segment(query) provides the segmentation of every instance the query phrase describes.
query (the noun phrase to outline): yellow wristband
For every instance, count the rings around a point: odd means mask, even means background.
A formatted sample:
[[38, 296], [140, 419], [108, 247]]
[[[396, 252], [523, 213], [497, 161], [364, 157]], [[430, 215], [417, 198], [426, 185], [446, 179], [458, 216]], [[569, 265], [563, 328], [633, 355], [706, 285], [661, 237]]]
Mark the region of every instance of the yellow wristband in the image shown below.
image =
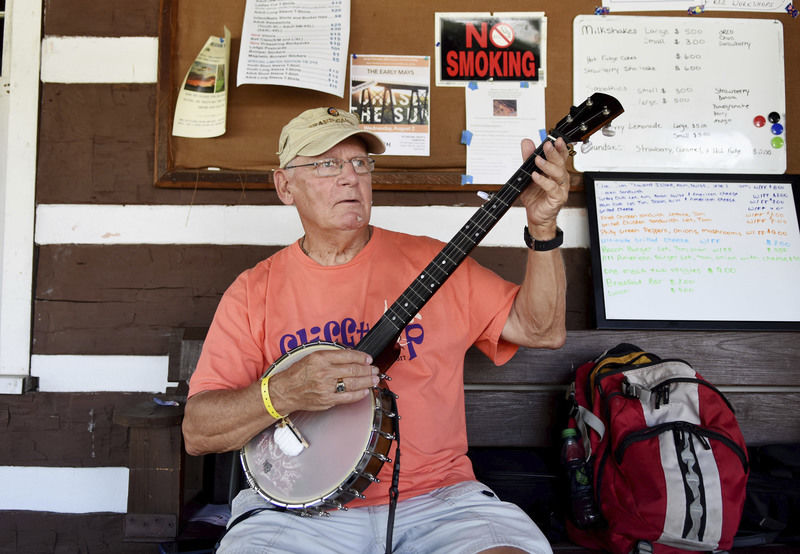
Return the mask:
[[263, 401], [266, 409], [269, 414], [274, 418], [278, 420], [285, 418], [281, 415], [280, 415], [274, 407], [271, 400], [269, 393], [269, 380], [271, 376], [270, 374], [262, 379], [261, 384], [261, 392]]

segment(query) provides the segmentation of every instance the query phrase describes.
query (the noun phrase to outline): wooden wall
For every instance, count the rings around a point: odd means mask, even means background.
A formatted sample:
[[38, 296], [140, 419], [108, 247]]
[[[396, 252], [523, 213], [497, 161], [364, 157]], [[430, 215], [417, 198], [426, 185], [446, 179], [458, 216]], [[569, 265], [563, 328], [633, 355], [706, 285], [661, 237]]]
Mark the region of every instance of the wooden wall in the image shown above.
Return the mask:
[[[79, 243], [55, 241], [37, 244], [32, 332], [34, 360], [46, 363], [72, 356], [63, 371], [74, 372], [78, 390], [63, 392], [43, 390], [17, 397], [0, 397], [0, 466], [89, 468], [126, 467], [128, 443], [127, 430], [113, 423], [114, 412], [151, 398], [152, 391], [112, 387], [95, 391], [75, 367], [76, 361], [107, 360], [106, 373], [118, 372], [114, 357], [166, 357], [170, 332], [178, 328], [208, 326], [221, 293], [239, 272], [274, 252], [277, 245], [171, 244], [168, 238], [162, 243]], [[156, 82], [54, 82], [42, 82], [36, 206], [91, 205], [101, 210], [121, 206], [180, 206], [273, 205], [279, 203], [272, 191], [221, 191], [154, 188], [153, 183]], [[148, 552], [147, 547], [120, 543], [122, 513], [93, 514], [52, 513], [45, 507], [33, 511], [7, 510], [0, 514], [0, 543], [4, 552]], [[44, 0], [44, 37], [152, 38], [158, 36], [159, 0], [126, 1]], [[622, 340], [648, 341], [648, 333], [592, 333], [592, 304], [588, 248], [584, 246], [564, 248], [569, 277], [568, 320], [570, 339], [564, 353], [536, 358], [551, 360], [541, 369], [543, 386], [558, 386], [570, 367]], [[782, 367], [772, 382], [769, 371], [759, 370], [759, 379], [752, 379], [749, 367], [737, 367], [734, 347], [728, 347], [724, 359], [731, 368], [714, 370], [728, 386], [771, 387], [758, 401], [781, 405], [789, 418], [800, 409], [800, 371], [788, 371], [784, 365], [796, 365], [798, 352], [785, 345], [800, 342], [798, 333], [759, 333], [757, 348], [794, 358], [789, 360], [774, 356]], [[478, 206], [480, 200], [472, 193], [380, 192], [375, 193], [376, 205], [420, 207], [414, 214], [423, 219], [426, 204]], [[513, 280], [521, 273], [524, 249], [521, 244], [478, 248], [477, 259]], [[674, 351], [663, 354], [680, 356], [686, 342], [706, 341], [703, 333], [673, 336]], [[800, 440], [800, 427], [794, 422], [777, 439]], [[760, 424], [747, 433], [752, 441], [771, 439]], [[570, 208], [578, 211], [586, 205], [581, 191], [571, 195]], [[710, 344], [723, 344], [728, 335], [707, 333]], [[755, 418], [761, 406], [757, 403], [742, 403]], [[550, 79], [558, 77], [558, 68], [550, 67]], [[49, 223], [41, 216], [36, 227]], [[38, 495], [36, 481], [28, 485]], [[543, 393], [549, 400], [556, 393]]]

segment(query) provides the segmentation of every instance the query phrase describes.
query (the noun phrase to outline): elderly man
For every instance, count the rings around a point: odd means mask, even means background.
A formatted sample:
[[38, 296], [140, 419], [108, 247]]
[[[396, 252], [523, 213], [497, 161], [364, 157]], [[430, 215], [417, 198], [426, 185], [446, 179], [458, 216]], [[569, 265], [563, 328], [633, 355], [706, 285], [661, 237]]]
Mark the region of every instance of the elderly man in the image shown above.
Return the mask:
[[[279, 200], [296, 208], [305, 233], [299, 240], [241, 274], [223, 296], [206, 339], [198, 366], [191, 381], [183, 428], [187, 452], [194, 455], [239, 449], [262, 431], [294, 413], [322, 411], [360, 401], [372, 394], [383, 375], [372, 355], [358, 349], [318, 349], [281, 371], [265, 375], [271, 364], [299, 344], [327, 341], [353, 345], [444, 246], [431, 238], [389, 231], [370, 225], [372, 154], [386, 150], [378, 136], [359, 129], [357, 117], [331, 107], [304, 111], [284, 127], [279, 140], [280, 167], [273, 174]], [[565, 280], [556, 217], [568, 196], [567, 147], [561, 139], [545, 144], [530, 186], [519, 196], [526, 209], [527, 268], [521, 285], [511, 284], [467, 257], [399, 335], [400, 356], [388, 372], [402, 423], [402, 467], [399, 471], [397, 512], [390, 498], [394, 462], [384, 463], [376, 481], [342, 510], [330, 510], [328, 517], [296, 517], [295, 511], [278, 509], [251, 489], [240, 492], [234, 502], [231, 523], [220, 547], [220, 552], [379, 552], [387, 538], [396, 552], [550, 552], [550, 547], [540, 530], [517, 506], [501, 501], [484, 485], [475, 481], [467, 450], [463, 388], [464, 353], [474, 344], [498, 365], [510, 360], [518, 346], [559, 348], [565, 339]], [[525, 159], [534, 152], [533, 142], [524, 139], [521, 147]]]

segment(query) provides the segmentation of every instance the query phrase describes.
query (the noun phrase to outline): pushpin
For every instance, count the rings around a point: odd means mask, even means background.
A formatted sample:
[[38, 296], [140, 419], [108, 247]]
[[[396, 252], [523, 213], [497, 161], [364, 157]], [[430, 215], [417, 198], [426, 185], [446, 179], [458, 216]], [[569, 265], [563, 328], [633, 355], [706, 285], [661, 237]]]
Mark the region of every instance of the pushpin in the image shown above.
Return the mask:
[[784, 140], [780, 137], [775, 137], [771, 140], [771, 144], [773, 148], [779, 148], [783, 147], [784, 143]]
[[757, 115], [753, 120], [754, 127], [755, 126], [759, 128], [762, 127], [766, 124], [766, 119], [761, 115]]
[[779, 123], [774, 123], [771, 127], [771, 131], [773, 135], [778, 135], [782, 134], [784, 129], [782, 125]]

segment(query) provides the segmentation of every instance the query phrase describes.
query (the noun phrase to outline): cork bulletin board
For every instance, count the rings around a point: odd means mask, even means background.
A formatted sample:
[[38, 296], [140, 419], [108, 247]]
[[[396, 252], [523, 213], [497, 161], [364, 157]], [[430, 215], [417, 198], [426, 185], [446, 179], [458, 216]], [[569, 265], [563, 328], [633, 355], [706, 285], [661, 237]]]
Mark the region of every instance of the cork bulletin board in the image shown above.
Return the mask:
[[[159, 36], [159, 66], [154, 176], [154, 186], [176, 188], [271, 189], [271, 169], [277, 167], [277, 140], [282, 126], [293, 116], [310, 107], [327, 106], [348, 109], [348, 92], [342, 97], [300, 88], [262, 85], [235, 85], [245, 1], [162, 0]], [[576, 15], [592, 14], [599, 2], [586, 0], [566, 2], [543, 0], [534, 4], [520, 0], [507, 0], [495, 6], [473, 0], [441, 0], [434, 4], [417, 0], [392, 5], [361, 0], [351, 0], [351, 25], [348, 53], [435, 56], [435, 12], [542, 11], [547, 18], [546, 68], [548, 73], [545, 97], [547, 127], [555, 125], [578, 99], [573, 99], [572, 22]], [[465, 190], [488, 188], [461, 184], [461, 176], [466, 170], [466, 148], [460, 141], [465, 125], [464, 89], [457, 87], [435, 87], [435, 64], [431, 63], [430, 122], [430, 156], [383, 156], [373, 178], [374, 188], [388, 190]], [[230, 83], [226, 133], [220, 137], [203, 139], [175, 137], [170, 134], [177, 92], [186, 71], [209, 35], [221, 36], [225, 25], [231, 30]], [[800, 76], [786, 71], [787, 173], [800, 172], [800, 142], [791, 140], [795, 129], [800, 127], [800, 120], [790, 101], [800, 96]], [[760, 17], [781, 20], [784, 26], [784, 47], [786, 68], [800, 64], [800, 34], [790, 27], [800, 24], [786, 14], [764, 13], [708, 12], [701, 15], [682, 17]], [[581, 175], [573, 172], [573, 186], [582, 187]], [[648, 12], [652, 15], [682, 16], [674, 12]], [[530, 136], [538, 141], [538, 129], [532, 129]]]

